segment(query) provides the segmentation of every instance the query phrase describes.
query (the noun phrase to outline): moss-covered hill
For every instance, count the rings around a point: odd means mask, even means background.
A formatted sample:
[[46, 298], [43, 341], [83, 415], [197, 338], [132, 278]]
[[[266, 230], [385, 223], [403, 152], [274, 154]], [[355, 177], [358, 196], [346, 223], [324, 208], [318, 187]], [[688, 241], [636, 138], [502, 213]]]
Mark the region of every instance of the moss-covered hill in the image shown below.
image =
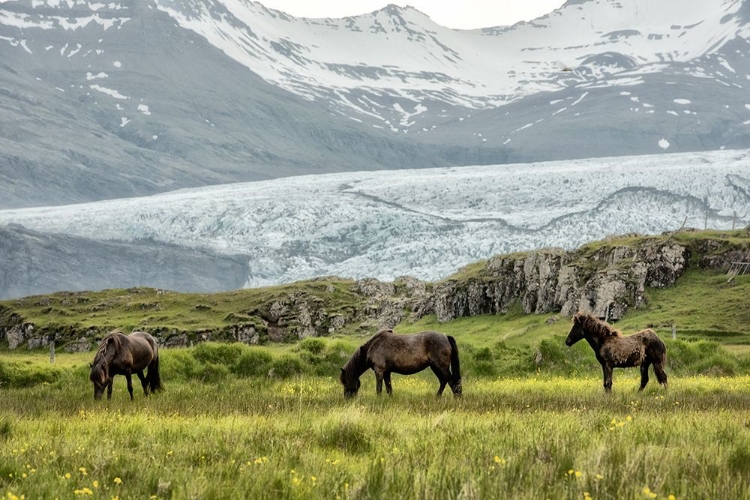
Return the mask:
[[384, 325], [406, 332], [429, 328], [474, 338], [476, 345], [492, 345], [501, 340], [509, 345], [538, 343], [543, 338], [567, 331], [566, 313], [582, 308], [607, 314], [627, 330], [653, 325], [669, 337], [673, 323], [680, 338], [714, 339], [733, 346], [750, 345], [750, 275], [727, 282], [726, 267], [730, 261], [750, 258], [750, 233], [743, 231], [684, 232], [658, 236], [628, 236], [595, 242], [571, 252], [549, 250], [502, 256], [468, 266], [448, 279], [432, 284], [405, 277], [389, 284], [375, 280], [356, 281], [332, 277], [280, 286], [212, 294], [187, 294], [151, 289], [108, 290], [97, 292], [59, 293], [0, 302], [0, 341], [9, 346], [43, 347], [51, 343], [74, 350], [87, 350], [91, 342], [113, 328], [146, 330], [159, 337], [164, 346], [182, 346], [208, 340], [233, 340], [251, 344], [288, 341], [313, 336], [368, 335]]

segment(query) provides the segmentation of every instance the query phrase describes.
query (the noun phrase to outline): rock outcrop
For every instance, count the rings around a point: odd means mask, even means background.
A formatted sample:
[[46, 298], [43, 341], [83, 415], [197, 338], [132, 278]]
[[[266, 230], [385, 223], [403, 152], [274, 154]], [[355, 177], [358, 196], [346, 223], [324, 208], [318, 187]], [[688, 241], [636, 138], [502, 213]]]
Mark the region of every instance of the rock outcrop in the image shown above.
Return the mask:
[[606, 245], [594, 250], [585, 247], [574, 252], [551, 249], [491, 258], [482, 269], [468, 277], [457, 276], [436, 286], [434, 296], [435, 304], [434, 311], [439, 321], [446, 322], [461, 316], [505, 313], [517, 303], [525, 314], [540, 314], [554, 312], [570, 315], [578, 311], [585, 311], [601, 317], [619, 318], [631, 307], [641, 307], [646, 286], [659, 288], [672, 285], [688, 268], [691, 252], [688, 247], [673, 243], [656, 241], [639, 245]]

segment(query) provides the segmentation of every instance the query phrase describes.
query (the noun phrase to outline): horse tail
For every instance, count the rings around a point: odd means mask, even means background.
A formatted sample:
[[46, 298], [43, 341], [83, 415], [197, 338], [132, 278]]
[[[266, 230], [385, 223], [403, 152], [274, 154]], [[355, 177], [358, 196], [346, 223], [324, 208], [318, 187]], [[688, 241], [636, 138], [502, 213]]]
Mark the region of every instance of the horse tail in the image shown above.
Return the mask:
[[155, 349], [155, 358], [149, 366], [148, 371], [148, 381], [151, 392], [162, 389], [162, 385], [159, 370], [159, 354], [158, 349]]
[[451, 367], [452, 381], [451, 385], [454, 393], [459, 394], [462, 392], [461, 381], [460, 364], [458, 348], [455, 339], [451, 336], [446, 336], [451, 346]]
[[666, 373], [664, 370], [667, 360], [667, 354], [666, 345], [659, 337], [654, 334], [656, 341], [657, 353], [658, 358], [654, 360], [654, 371], [658, 381], [662, 385], [666, 387], [668, 382], [668, 378]]

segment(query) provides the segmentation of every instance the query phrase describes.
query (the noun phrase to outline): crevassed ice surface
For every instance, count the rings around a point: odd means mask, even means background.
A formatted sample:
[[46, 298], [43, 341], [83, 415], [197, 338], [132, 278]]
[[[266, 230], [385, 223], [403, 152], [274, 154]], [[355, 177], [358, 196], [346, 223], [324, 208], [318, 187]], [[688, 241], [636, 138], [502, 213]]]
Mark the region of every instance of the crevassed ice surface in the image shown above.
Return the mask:
[[67, 233], [95, 239], [135, 240], [145, 238], [226, 253], [248, 255], [248, 286], [272, 284], [325, 275], [390, 279], [404, 274], [432, 280], [447, 276], [463, 265], [496, 254], [551, 246], [569, 248], [610, 235], [629, 232], [654, 233], [677, 229], [686, 221], [690, 227], [730, 228], [750, 223], [750, 150], [594, 159], [512, 165], [330, 174], [182, 190], [160, 195], [67, 206], [0, 211], [0, 223], [18, 223], [39, 231]]

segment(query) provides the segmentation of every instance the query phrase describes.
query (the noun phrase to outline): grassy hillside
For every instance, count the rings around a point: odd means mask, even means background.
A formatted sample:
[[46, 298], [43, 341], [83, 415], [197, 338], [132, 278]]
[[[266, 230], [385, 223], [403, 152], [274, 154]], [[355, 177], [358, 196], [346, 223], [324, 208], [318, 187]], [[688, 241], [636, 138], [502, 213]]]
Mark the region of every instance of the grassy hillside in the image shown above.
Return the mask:
[[231, 324], [242, 323], [252, 323], [258, 320], [253, 316], [272, 300], [292, 294], [315, 294], [325, 297], [327, 307], [333, 312], [351, 307], [361, 299], [354, 294], [354, 281], [335, 278], [299, 282], [280, 286], [239, 290], [212, 294], [190, 294], [147, 288], [115, 289], [96, 292], [61, 292], [53, 294], [0, 302], [0, 323], [6, 315], [14, 313], [21, 315], [25, 321], [34, 323], [39, 328], [76, 328], [84, 330], [90, 328], [119, 328], [127, 331], [138, 328], [190, 330], [219, 329]]

